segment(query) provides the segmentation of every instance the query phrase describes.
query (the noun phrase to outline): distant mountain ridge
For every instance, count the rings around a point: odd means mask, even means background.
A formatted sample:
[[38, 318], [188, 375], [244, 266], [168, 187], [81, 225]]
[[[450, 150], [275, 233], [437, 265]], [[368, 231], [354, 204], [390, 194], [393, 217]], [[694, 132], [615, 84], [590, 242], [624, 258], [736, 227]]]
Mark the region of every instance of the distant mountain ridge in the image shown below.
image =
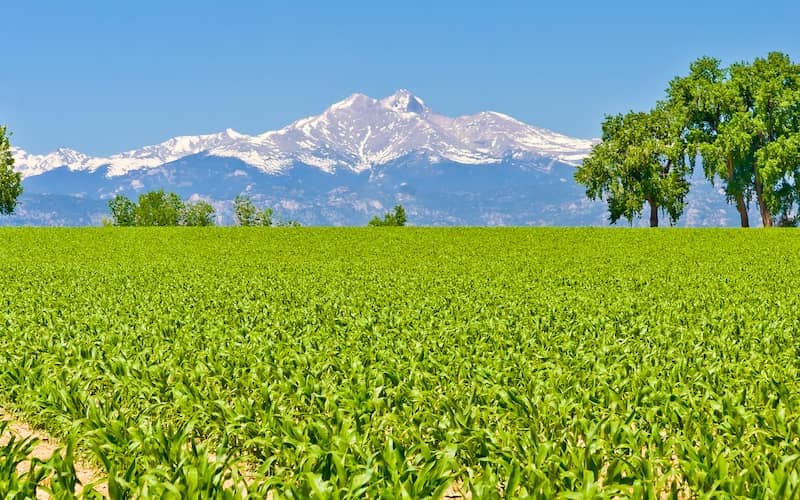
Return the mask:
[[451, 118], [432, 112], [422, 100], [405, 89], [383, 99], [374, 99], [362, 94], [355, 94], [333, 105], [321, 114], [299, 120], [279, 130], [251, 136], [228, 129], [217, 134], [175, 137], [162, 143], [106, 157], [94, 157], [66, 148], [44, 155], [32, 155], [19, 148], [13, 149], [17, 169], [27, 178], [64, 166], [74, 171], [95, 171], [107, 165], [109, 177], [122, 176], [134, 170], [153, 168], [195, 154], [238, 159], [266, 173], [280, 173], [299, 163], [319, 168], [327, 172], [342, 170], [362, 171], [386, 164], [413, 153], [425, 154], [431, 162], [451, 161], [463, 164], [498, 164], [510, 156], [518, 160], [531, 156], [544, 156], [569, 163], [579, 162], [589, 151], [593, 143], [589, 140], [571, 138], [548, 130], [528, 125], [500, 113], [486, 112], [455, 118]]
[[[586, 200], [583, 188], [573, 181], [574, 169], [591, 150], [596, 141], [570, 137], [524, 123], [503, 114], [490, 111], [454, 118], [435, 113], [418, 97], [404, 89], [379, 100], [357, 93], [329, 107], [321, 114], [299, 120], [281, 129], [251, 136], [229, 129], [216, 134], [175, 137], [161, 143], [105, 157], [94, 157], [66, 148], [41, 156], [14, 147], [15, 167], [23, 174], [25, 191], [14, 216], [0, 218], [0, 224], [57, 225], [96, 225], [108, 214], [107, 201], [120, 192], [132, 197], [151, 189], [164, 189], [192, 199], [207, 199], [218, 209], [218, 223], [232, 223], [231, 201], [237, 194], [246, 193], [259, 204], [274, 207], [277, 213], [305, 224], [360, 225], [398, 202], [404, 205], [412, 225], [606, 225], [605, 204]], [[682, 225], [729, 225], [738, 220], [722, 195], [704, 181], [695, 183]]]

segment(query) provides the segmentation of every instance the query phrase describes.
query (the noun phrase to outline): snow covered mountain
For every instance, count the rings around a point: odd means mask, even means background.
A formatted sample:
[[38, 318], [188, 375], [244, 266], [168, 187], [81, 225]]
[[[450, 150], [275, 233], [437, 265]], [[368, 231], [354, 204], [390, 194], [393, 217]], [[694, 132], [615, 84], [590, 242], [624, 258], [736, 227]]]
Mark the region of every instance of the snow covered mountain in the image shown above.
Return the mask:
[[280, 173], [299, 163], [327, 171], [348, 170], [358, 172], [389, 163], [410, 154], [422, 154], [433, 163], [447, 161], [468, 165], [497, 164], [509, 157], [520, 159], [534, 156], [572, 163], [577, 162], [588, 153], [592, 145], [590, 140], [576, 139], [525, 124], [500, 113], [486, 112], [470, 116], [451, 118], [434, 113], [417, 97], [406, 90], [401, 90], [381, 101], [361, 94], [355, 94], [335, 104], [319, 115], [299, 120], [282, 129], [253, 136], [241, 134], [231, 129], [217, 134], [176, 137], [159, 144], [106, 157], [91, 157], [73, 150], [63, 148], [46, 155], [32, 155], [20, 149], [14, 149], [17, 169], [26, 177], [35, 176], [59, 167], [66, 167], [70, 170], [92, 172], [107, 166], [107, 177], [121, 176], [135, 170], [154, 168], [185, 157], [202, 153], [208, 156], [238, 159], [266, 173]]
[[[25, 190], [16, 216], [0, 218], [0, 224], [41, 224], [76, 225], [97, 224], [108, 213], [107, 200], [120, 192], [133, 197], [152, 188], [173, 191], [184, 197], [210, 199], [217, 207], [221, 223], [231, 223], [231, 199], [244, 192], [262, 205], [275, 207], [277, 213], [307, 224], [363, 225], [371, 216], [402, 202], [414, 224], [505, 225], [605, 225], [604, 204], [589, 202], [573, 179], [574, 168], [589, 152], [595, 141], [573, 138], [521, 122], [495, 111], [454, 118], [435, 113], [419, 98], [404, 89], [380, 100], [357, 93], [329, 107], [322, 114], [302, 119], [279, 130], [250, 136], [229, 129], [216, 134], [174, 137], [162, 143], [105, 157], [94, 157], [66, 148], [42, 156], [15, 148], [16, 169], [23, 173]], [[736, 219], [720, 194], [700, 183], [690, 202], [685, 222], [694, 225], [723, 225]]]

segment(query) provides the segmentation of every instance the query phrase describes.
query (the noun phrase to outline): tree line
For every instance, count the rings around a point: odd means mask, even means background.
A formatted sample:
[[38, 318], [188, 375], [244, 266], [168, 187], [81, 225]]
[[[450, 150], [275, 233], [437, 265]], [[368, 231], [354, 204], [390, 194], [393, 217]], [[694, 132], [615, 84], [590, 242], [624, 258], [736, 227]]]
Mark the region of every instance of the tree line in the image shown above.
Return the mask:
[[742, 227], [750, 227], [748, 208], [755, 202], [763, 227], [797, 225], [800, 194], [800, 64], [794, 63], [787, 54], [772, 52], [765, 58], [723, 66], [718, 58], [704, 57], [692, 63], [687, 74], [673, 79], [666, 90], [665, 98], [657, 103], [652, 110], [607, 116], [602, 125], [602, 138], [575, 173], [575, 180], [585, 186], [588, 198], [606, 200], [611, 224], [623, 218], [631, 222], [649, 208], [650, 226], [659, 226], [659, 213], [666, 214], [672, 225], [682, 216], [690, 186], [690, 178], [698, 164], [702, 165], [704, 176], [710, 182], [723, 188], [727, 201], [736, 207]]
[[[136, 203], [124, 195], [119, 194], [110, 200], [108, 204], [111, 214], [109, 225], [126, 227], [139, 226], [215, 226], [215, 208], [204, 200], [184, 202], [176, 193], [165, 193], [163, 189], [142, 194]], [[234, 215], [236, 226], [258, 226], [301, 227], [297, 220], [274, 220], [274, 212], [272, 208], [257, 208], [249, 197], [239, 194], [234, 200]], [[406, 226], [407, 216], [402, 205], [396, 205], [392, 211], [385, 213], [383, 218], [375, 216], [368, 222], [368, 226]]]
[[[216, 210], [209, 202], [202, 200], [184, 202], [175, 192], [166, 193], [163, 189], [141, 194], [136, 203], [124, 195], [118, 194], [107, 203], [111, 213], [110, 225], [124, 227], [143, 226], [214, 226]], [[272, 208], [258, 209], [249, 197], [240, 194], [234, 200], [234, 213], [235, 223], [240, 226], [269, 226], [300, 227], [299, 221], [291, 220], [274, 220]]]
[[391, 226], [405, 226], [407, 221], [407, 215], [402, 205], [396, 205], [392, 211], [385, 213], [383, 218], [375, 216], [368, 222], [368, 226], [378, 227]]

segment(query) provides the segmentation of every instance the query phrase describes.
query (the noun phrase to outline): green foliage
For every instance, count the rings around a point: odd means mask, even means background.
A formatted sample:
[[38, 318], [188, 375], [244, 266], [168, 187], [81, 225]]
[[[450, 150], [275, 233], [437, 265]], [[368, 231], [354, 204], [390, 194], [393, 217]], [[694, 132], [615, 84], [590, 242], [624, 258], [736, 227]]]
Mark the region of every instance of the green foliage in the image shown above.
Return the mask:
[[20, 173], [13, 170], [14, 162], [10, 144], [6, 127], [0, 125], [0, 214], [12, 214], [16, 207], [17, 200], [23, 190]]
[[649, 205], [651, 226], [658, 226], [658, 211], [663, 209], [668, 215], [671, 223], [676, 222], [682, 214], [689, 187], [688, 177], [691, 173], [685, 154], [685, 144], [682, 138], [683, 121], [675, 109], [666, 105], [661, 105], [649, 113], [629, 113], [625, 115], [608, 116], [604, 122], [602, 142], [594, 147], [591, 153], [577, 169], [575, 179], [586, 187], [586, 194], [591, 199], [607, 199], [611, 224], [623, 217], [631, 221], [641, 216], [645, 204]]
[[[61, 437], [74, 430], [78, 452], [101, 466], [113, 498], [265, 498], [270, 490], [279, 498], [440, 498], [455, 484], [474, 498], [795, 498], [800, 492], [800, 367], [797, 349], [798, 317], [785, 312], [799, 310], [800, 250], [791, 231], [674, 230], [666, 232], [571, 229], [416, 229], [387, 232], [358, 229], [271, 230], [270, 238], [241, 228], [104, 230], [0, 229], [0, 406]], [[24, 452], [0, 450], [0, 481], [26, 483], [13, 464]]]
[[299, 221], [291, 219], [285, 220], [283, 219], [279, 219], [276, 225], [278, 227], [291, 227], [295, 228], [302, 227], [302, 225]]
[[770, 53], [767, 58], [757, 58], [751, 63], [738, 63], [726, 68], [721, 67], [719, 60], [703, 57], [691, 65], [689, 75], [674, 79], [670, 84], [668, 95], [670, 102], [682, 111], [686, 125], [686, 134], [692, 159], [702, 158], [706, 177], [710, 180], [722, 179], [728, 199], [736, 202], [744, 226], [748, 226], [747, 207], [752, 198], [756, 198], [764, 227], [773, 225], [776, 219], [787, 219], [800, 201], [800, 84], [800, 65], [793, 63], [786, 54]]
[[770, 226], [795, 216], [800, 209], [800, 64], [794, 64], [787, 55], [775, 52], [749, 63], [738, 63], [726, 68], [717, 59], [703, 57], [691, 64], [688, 75], [675, 78], [670, 82], [666, 98], [651, 114], [637, 113], [607, 117], [603, 125], [603, 142], [595, 147], [576, 174], [576, 179], [586, 186], [587, 195], [592, 199], [604, 198], [608, 201], [611, 223], [622, 217], [629, 219], [640, 216], [645, 202], [651, 206], [651, 225], [657, 225], [656, 208], [665, 209], [673, 222], [681, 214], [688, 189], [687, 175], [701, 158], [706, 179], [713, 182], [721, 179], [729, 202], [735, 202], [743, 227], [749, 227], [748, 206], [753, 197], [757, 201], [763, 226]]
[[236, 224], [240, 226], [263, 226], [267, 227], [273, 225], [273, 209], [267, 208], [259, 210], [248, 196], [238, 195], [234, 200], [234, 211]]
[[136, 216], [137, 206], [134, 202], [124, 195], [119, 194], [109, 201], [109, 206], [114, 226], [119, 226], [126, 227], [135, 226], [137, 221]]
[[687, 152], [693, 166], [701, 157], [705, 177], [713, 183], [718, 179], [722, 181], [728, 201], [736, 203], [743, 227], [749, 227], [748, 203], [754, 194], [752, 160], [752, 140], [749, 133], [742, 128], [745, 106], [742, 97], [731, 80], [731, 69], [722, 67], [720, 60], [704, 57], [691, 64], [689, 75], [673, 79], [667, 91], [671, 104], [681, 112], [686, 126]]
[[[45, 474], [40, 461], [31, 462], [30, 456], [37, 441], [32, 438], [19, 439], [15, 436], [9, 436], [7, 441], [0, 449], [0, 494], [5, 498], [17, 498], [21, 499], [34, 498], [44, 479]], [[7, 436], [8, 423], [0, 420], [0, 436]], [[21, 472], [25, 464], [29, 464], [26, 472]]]
[[392, 211], [385, 214], [383, 220], [377, 216], [373, 217], [368, 223], [369, 226], [405, 226], [407, 219], [407, 215], [402, 205], [396, 205]]
[[166, 193], [162, 190], [148, 192], [140, 195], [138, 203], [135, 208], [135, 214], [136, 226], [176, 226], [180, 224], [182, 215], [184, 210], [184, 204], [180, 197], [174, 193]]
[[755, 149], [753, 161], [756, 192], [761, 203], [762, 214], [767, 217], [775, 215], [786, 215], [794, 209], [800, 190], [800, 64], [793, 63], [786, 54], [770, 53], [767, 58], [758, 58], [749, 66], [743, 65], [734, 70], [735, 82], [747, 105], [748, 131], [752, 136]]
[[[168, 193], [161, 190], [140, 194], [138, 204], [121, 194], [116, 196], [108, 202], [112, 217], [111, 224], [115, 226], [214, 226], [215, 208], [208, 202], [203, 200], [183, 202], [176, 193]], [[237, 196], [234, 202], [235, 215], [237, 224], [243, 226], [272, 226], [274, 217], [272, 208], [257, 209], [250, 199], [244, 196]], [[278, 226], [300, 227], [299, 222], [292, 220], [285, 221], [279, 220]]]
[[93, 489], [93, 485], [81, 485], [75, 468], [74, 457], [74, 437], [67, 437], [65, 448], [57, 448], [49, 458], [34, 457], [34, 449], [40, 443], [37, 438], [29, 437], [21, 438], [10, 432], [8, 422], [0, 420], [0, 436], [6, 438], [0, 449], [0, 497], [7, 499], [59, 498], [76, 498], [76, 492], [80, 491], [80, 498], [100, 498], [99, 494]]
[[124, 227], [137, 226], [174, 226], [178, 225], [193, 226], [213, 226], [215, 210], [207, 201], [188, 202], [184, 204], [178, 195], [160, 190], [140, 195], [138, 205], [127, 197], [119, 194], [109, 201], [109, 207], [112, 218], [112, 225]]
[[394, 215], [393, 219], [396, 226], [405, 226], [407, 221], [407, 216], [405, 211], [401, 204], [394, 207]]
[[267, 227], [272, 226], [273, 222], [273, 212], [272, 208], [266, 208], [261, 210], [257, 210], [254, 220], [254, 225], [259, 226], [263, 226]]
[[237, 195], [234, 200], [234, 211], [236, 224], [244, 227], [256, 225], [256, 220], [257, 210], [251, 199], [249, 197], [242, 195]]
[[184, 212], [181, 218], [184, 226], [214, 226], [214, 221], [215, 209], [211, 204], [204, 200], [200, 200], [195, 202], [187, 202], [184, 207]]

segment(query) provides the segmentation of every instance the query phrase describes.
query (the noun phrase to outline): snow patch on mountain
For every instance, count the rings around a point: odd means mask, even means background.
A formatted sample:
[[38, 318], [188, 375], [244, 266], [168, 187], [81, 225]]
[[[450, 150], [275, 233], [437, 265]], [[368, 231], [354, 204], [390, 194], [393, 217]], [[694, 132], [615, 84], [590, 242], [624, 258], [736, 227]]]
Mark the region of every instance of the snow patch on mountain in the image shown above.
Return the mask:
[[66, 167], [70, 170], [92, 172], [107, 166], [106, 177], [118, 177], [137, 170], [150, 169], [193, 155], [203, 155], [238, 159], [266, 173], [280, 173], [299, 163], [331, 173], [341, 170], [360, 172], [412, 155], [422, 156], [432, 163], [448, 161], [463, 164], [497, 164], [509, 159], [520, 161], [545, 158], [575, 165], [589, 153], [595, 141], [573, 138], [521, 122], [501, 113], [487, 112], [454, 118], [434, 113], [422, 100], [407, 90], [400, 90], [384, 99], [375, 99], [362, 94], [355, 94], [331, 106], [321, 114], [299, 120], [279, 130], [251, 136], [229, 129], [216, 134], [175, 137], [159, 144], [104, 157], [92, 157], [73, 150], [63, 148], [46, 155], [35, 155], [18, 148], [12, 149], [17, 168], [24, 177], [32, 177], [60, 167]]

